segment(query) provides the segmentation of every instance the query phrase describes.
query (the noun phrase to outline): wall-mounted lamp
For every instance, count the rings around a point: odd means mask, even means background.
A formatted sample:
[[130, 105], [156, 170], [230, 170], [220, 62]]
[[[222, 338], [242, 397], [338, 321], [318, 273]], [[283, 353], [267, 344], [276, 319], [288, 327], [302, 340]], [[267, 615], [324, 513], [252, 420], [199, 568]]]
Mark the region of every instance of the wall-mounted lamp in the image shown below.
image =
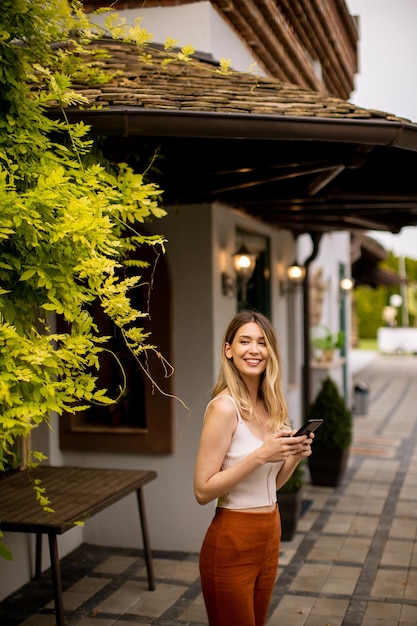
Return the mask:
[[256, 255], [251, 253], [244, 244], [239, 249], [233, 256], [233, 266], [237, 276], [233, 276], [225, 272], [223, 272], [221, 276], [222, 280], [222, 291], [223, 295], [230, 296], [235, 296], [239, 288], [245, 293], [247, 284], [253, 273], [256, 263]]
[[295, 286], [301, 284], [305, 277], [305, 267], [301, 266], [296, 262], [289, 266], [282, 272], [284, 275], [280, 277], [280, 290], [282, 294], [284, 294], [294, 290]]
[[234, 267], [238, 276], [248, 279], [251, 277], [255, 268], [256, 260], [256, 255], [250, 253], [246, 246], [242, 245], [237, 252], [233, 255], [233, 259]]
[[351, 291], [354, 287], [354, 283], [353, 279], [348, 277], [345, 277], [340, 280], [340, 287], [341, 291], [346, 293]]
[[287, 275], [289, 280], [294, 284], [300, 283], [304, 280], [305, 274], [305, 268], [295, 263], [287, 268]]

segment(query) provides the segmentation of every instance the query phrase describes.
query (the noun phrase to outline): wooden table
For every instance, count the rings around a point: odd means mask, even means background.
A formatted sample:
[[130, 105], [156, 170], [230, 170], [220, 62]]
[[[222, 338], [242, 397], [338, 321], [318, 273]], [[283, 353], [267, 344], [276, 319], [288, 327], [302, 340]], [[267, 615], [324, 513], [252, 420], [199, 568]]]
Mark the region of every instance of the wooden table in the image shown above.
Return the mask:
[[[58, 467], [45, 465], [38, 468], [17, 473], [0, 481], [0, 529], [4, 531], [31, 533], [36, 534], [36, 553], [35, 578], [39, 578], [41, 571], [41, 545], [43, 533], [48, 535], [57, 626], [65, 626], [60, 567], [57, 546], [57, 537], [74, 527], [75, 521], [84, 521], [135, 491], [137, 495], [149, 589], [155, 589], [153, 568], [142, 487], [157, 477], [156, 471]], [[54, 513], [45, 513], [36, 500], [32, 482], [38, 479], [42, 482], [40, 487], [45, 488], [45, 494], [51, 502]]]

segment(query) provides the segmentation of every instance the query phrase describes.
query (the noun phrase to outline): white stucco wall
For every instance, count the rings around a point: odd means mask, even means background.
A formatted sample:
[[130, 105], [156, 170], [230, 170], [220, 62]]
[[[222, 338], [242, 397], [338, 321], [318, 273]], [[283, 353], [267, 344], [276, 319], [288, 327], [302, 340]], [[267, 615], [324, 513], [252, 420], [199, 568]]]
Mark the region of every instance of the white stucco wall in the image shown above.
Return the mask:
[[[178, 401], [174, 401], [175, 423], [175, 453], [161, 456], [119, 454], [65, 453], [64, 458], [66, 466], [75, 463], [91, 466], [150, 469], [157, 470], [158, 478], [144, 488], [151, 543], [155, 549], [197, 551], [210, 514], [208, 507], [204, 509], [197, 504], [193, 495], [193, 468], [204, 409], [213, 380], [214, 343], [213, 339], [211, 209], [207, 206], [174, 210], [171, 215], [155, 225], [168, 239], [167, 256], [172, 278], [173, 310], [173, 363], [175, 370], [173, 391], [189, 408], [189, 413]], [[84, 529], [84, 541], [104, 545], [141, 547], [136, 498], [132, 495], [91, 519]]]
[[[66, 453], [63, 458], [66, 465], [74, 463], [91, 466], [155, 469], [159, 478], [144, 488], [152, 547], [161, 550], [181, 550], [198, 553], [205, 532], [214, 512], [214, 503], [203, 507], [196, 503], [193, 493], [193, 471], [205, 407], [218, 372], [222, 337], [227, 324], [236, 311], [236, 300], [222, 295], [220, 275], [222, 250], [229, 260], [235, 251], [235, 232], [237, 226], [268, 235], [272, 238], [273, 259], [277, 258], [280, 248], [280, 241], [289, 235], [268, 228], [225, 207], [218, 206], [190, 207], [177, 209], [159, 224], [168, 240], [167, 257], [172, 273], [174, 301], [174, 338], [175, 392], [190, 408], [190, 416], [178, 402], [174, 403], [176, 426], [176, 450], [174, 454], [161, 457], [123, 455]], [[84, 541], [102, 545], [141, 547], [135, 496], [117, 504], [91, 519], [84, 529]], [[275, 299], [273, 319], [280, 335], [284, 336], [286, 323], [281, 318], [278, 304]], [[300, 421], [299, 390], [293, 394], [292, 405], [295, 422]], [[123, 520], [123, 532], [120, 534], [120, 520]], [[274, 279], [274, 293], [279, 287]]]

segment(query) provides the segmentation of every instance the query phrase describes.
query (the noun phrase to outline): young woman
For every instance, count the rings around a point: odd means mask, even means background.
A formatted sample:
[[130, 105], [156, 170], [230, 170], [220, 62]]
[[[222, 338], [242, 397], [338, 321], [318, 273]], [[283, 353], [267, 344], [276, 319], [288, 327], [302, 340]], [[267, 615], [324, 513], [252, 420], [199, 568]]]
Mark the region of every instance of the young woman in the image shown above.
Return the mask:
[[270, 321], [258, 312], [242, 311], [233, 318], [226, 331], [222, 347], [222, 359], [219, 377], [206, 411], [195, 468], [194, 488], [197, 501], [202, 505], [217, 499], [216, 512], [203, 543], [200, 555], [201, 584], [210, 626], [264, 626], [277, 573], [281, 528], [275, 493], [288, 479], [299, 462], [311, 454], [311, 436], [292, 437], [282, 387], [281, 359], [276, 334]]

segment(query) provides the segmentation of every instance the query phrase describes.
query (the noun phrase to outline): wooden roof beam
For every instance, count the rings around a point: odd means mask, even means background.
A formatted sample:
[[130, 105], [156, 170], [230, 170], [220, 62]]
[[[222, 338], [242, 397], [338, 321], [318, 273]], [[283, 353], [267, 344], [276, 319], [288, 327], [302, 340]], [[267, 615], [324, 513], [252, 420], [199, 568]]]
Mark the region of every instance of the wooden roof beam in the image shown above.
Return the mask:
[[[306, 57], [302, 60], [302, 50], [293, 34], [285, 26], [281, 19], [277, 21], [278, 15], [277, 10], [273, 17], [269, 13], [266, 18], [260, 7], [251, 0], [215, 0], [214, 4], [240, 36], [247, 42], [252, 42], [251, 47], [263, 64], [266, 70], [270, 72], [273, 76], [285, 82], [289, 82], [319, 91], [323, 91], [323, 86], [311, 67], [306, 61]], [[293, 60], [298, 57], [297, 62]]]

